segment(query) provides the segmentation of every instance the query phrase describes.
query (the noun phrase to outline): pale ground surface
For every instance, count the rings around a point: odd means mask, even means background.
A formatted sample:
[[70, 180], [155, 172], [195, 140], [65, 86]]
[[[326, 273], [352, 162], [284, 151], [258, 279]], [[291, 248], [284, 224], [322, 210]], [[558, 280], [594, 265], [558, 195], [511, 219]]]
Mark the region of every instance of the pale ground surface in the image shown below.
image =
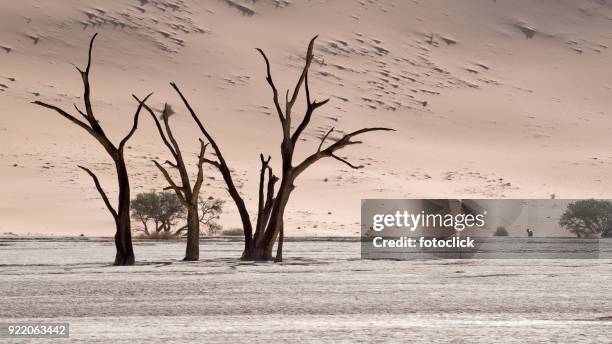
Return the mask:
[[[271, 95], [264, 78], [263, 64], [254, 47], [264, 48], [272, 60], [274, 77], [281, 92], [294, 85], [308, 39], [318, 33], [311, 83], [314, 98], [332, 97], [329, 105], [319, 110], [295, 161], [316, 149], [321, 133], [332, 126], [345, 131], [380, 124], [398, 129], [396, 133], [377, 133], [364, 136], [365, 145], [348, 149], [341, 155], [368, 168], [354, 171], [331, 159], [301, 176], [285, 222], [290, 235], [356, 235], [360, 198], [432, 197], [436, 198], [523, 197], [547, 198], [554, 193], [559, 198], [612, 197], [612, 154], [611, 85], [612, 3], [595, 0], [427, 0], [352, 1], [220, 0], [59, 0], [3, 1], [0, 21], [0, 232], [113, 235], [113, 223], [88, 177], [74, 166], [82, 163], [97, 172], [113, 199], [116, 191], [113, 169], [97, 142], [56, 114], [28, 103], [36, 99], [57, 103], [72, 112], [72, 103], [81, 103], [81, 80], [73, 65], [84, 66], [88, 40], [94, 32], [101, 33], [95, 47], [92, 74], [94, 107], [102, 124], [116, 141], [126, 132], [136, 106], [130, 95], [156, 92], [149, 103], [158, 110], [168, 101], [177, 112], [172, 121], [185, 151], [195, 152], [199, 133], [167, 83], [177, 81], [224, 150], [252, 210], [255, 204], [259, 152], [270, 153], [277, 168], [280, 127], [272, 110]], [[165, 184], [149, 160], [168, 158], [149, 117], [144, 117], [127, 153], [134, 192], [158, 189]], [[205, 194], [227, 198], [218, 175], [210, 170]], [[228, 205], [223, 222], [226, 228], [239, 224], [234, 208]]]
[[609, 287], [612, 282], [612, 260], [501, 260], [367, 261], [359, 260], [359, 242], [287, 242], [284, 264], [256, 264], [241, 262], [236, 259], [242, 248], [241, 242], [204, 242], [201, 262], [185, 263], [177, 260], [184, 248], [184, 243], [162, 243], [138, 242], [135, 246], [138, 264], [131, 267], [115, 267], [108, 265], [114, 251], [112, 241], [93, 239], [88, 241], [62, 240], [33, 240], [21, 241], [12, 239], [0, 241], [0, 321], [70, 321], [71, 342], [154, 343], [198, 341], [204, 343], [227, 342], [319, 342], [340, 343], [344, 342], [505, 343], [600, 343], [609, 342], [612, 329], [612, 302]]

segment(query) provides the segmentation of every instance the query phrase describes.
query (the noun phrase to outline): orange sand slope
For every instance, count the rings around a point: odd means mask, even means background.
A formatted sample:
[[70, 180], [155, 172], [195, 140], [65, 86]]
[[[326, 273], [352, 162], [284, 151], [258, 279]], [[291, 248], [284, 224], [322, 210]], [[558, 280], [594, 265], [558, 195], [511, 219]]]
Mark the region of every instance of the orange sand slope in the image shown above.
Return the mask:
[[[91, 75], [95, 112], [115, 141], [127, 132], [136, 105], [131, 96], [155, 92], [149, 103], [158, 110], [168, 101], [178, 113], [171, 120], [185, 151], [195, 164], [199, 132], [167, 82], [177, 81], [222, 147], [252, 210], [255, 206], [260, 151], [271, 155], [278, 171], [280, 126], [272, 108], [271, 93], [265, 81], [263, 62], [254, 47], [263, 48], [270, 56], [275, 80], [281, 91], [295, 84], [308, 39], [319, 33], [310, 81], [315, 99], [331, 98], [330, 104], [319, 110], [298, 151], [298, 159], [315, 150], [321, 135], [332, 126], [344, 131], [382, 125], [398, 129], [396, 133], [374, 133], [364, 137], [364, 145], [350, 147], [341, 153], [351, 161], [367, 167], [356, 171], [330, 158], [301, 176], [286, 219], [288, 235], [355, 235], [358, 231], [360, 198], [447, 197], [548, 197], [553, 194], [560, 198], [612, 196], [612, 185], [606, 182], [612, 171], [611, 99], [612, 70], [609, 65], [612, 40], [612, 5], [601, 1], [515, 1], [505, 0], [391, 1], [177, 0], [112, 0], [52, 2], [25, 0], [4, 4], [0, 24], [0, 232], [113, 235], [113, 223], [90, 180], [75, 164], [82, 164], [96, 171], [113, 199], [117, 189], [112, 164], [98, 144], [83, 131], [56, 114], [30, 104], [36, 98], [70, 109], [83, 100], [80, 78], [74, 67], [85, 64], [86, 46], [92, 34], [98, 32]], [[134, 193], [166, 186], [150, 159], [168, 157], [150, 118], [144, 117], [127, 153]], [[204, 194], [227, 198], [220, 175], [209, 169]], [[240, 223], [230, 202], [222, 220], [227, 228]]]

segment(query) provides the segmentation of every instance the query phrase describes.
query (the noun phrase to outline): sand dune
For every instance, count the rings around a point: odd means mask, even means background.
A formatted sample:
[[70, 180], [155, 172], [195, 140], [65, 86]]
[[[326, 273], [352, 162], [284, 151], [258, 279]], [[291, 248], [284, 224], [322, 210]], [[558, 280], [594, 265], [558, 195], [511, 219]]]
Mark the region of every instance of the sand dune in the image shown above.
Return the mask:
[[[431, 197], [547, 197], [554, 193], [559, 198], [612, 197], [612, 188], [606, 180], [612, 171], [610, 51], [612, 20], [612, 6], [604, 1], [512, 1], [508, 0], [444, 1], [333, 1], [159, 0], [63, 1], [61, 6], [45, 1], [25, 0], [4, 5], [0, 19], [0, 92], [0, 231], [112, 235], [112, 223], [89, 178], [74, 166], [82, 163], [97, 172], [109, 194], [116, 192], [112, 166], [102, 150], [85, 133], [58, 116], [28, 103], [38, 98], [71, 109], [82, 97], [79, 75], [73, 67], [85, 64], [87, 40], [97, 31], [100, 35], [95, 47], [92, 74], [94, 108], [115, 141], [127, 131], [136, 105], [130, 96], [156, 92], [149, 103], [158, 110], [168, 101], [177, 112], [172, 124], [194, 165], [199, 132], [167, 82], [176, 80], [224, 149], [250, 207], [255, 207], [258, 153], [273, 154], [273, 166], [278, 169], [280, 128], [275, 116], [262, 62], [254, 47], [264, 48], [270, 57], [277, 85], [283, 90], [294, 85], [308, 39], [318, 33], [311, 84], [316, 99], [331, 97], [331, 103], [320, 111], [297, 152], [301, 157], [315, 149], [319, 139], [332, 125], [340, 133], [365, 126], [382, 125], [397, 128], [397, 133], [368, 135], [363, 146], [349, 148], [341, 154], [368, 168], [354, 171], [332, 159], [307, 172], [298, 182], [286, 223], [290, 235], [355, 235], [358, 231], [360, 198]], [[162, 187], [165, 183], [149, 160], [167, 155], [149, 118], [145, 117], [128, 150], [133, 192]], [[210, 169], [204, 193], [226, 198], [221, 178]], [[228, 206], [222, 222], [227, 228], [239, 224], [234, 208]]]

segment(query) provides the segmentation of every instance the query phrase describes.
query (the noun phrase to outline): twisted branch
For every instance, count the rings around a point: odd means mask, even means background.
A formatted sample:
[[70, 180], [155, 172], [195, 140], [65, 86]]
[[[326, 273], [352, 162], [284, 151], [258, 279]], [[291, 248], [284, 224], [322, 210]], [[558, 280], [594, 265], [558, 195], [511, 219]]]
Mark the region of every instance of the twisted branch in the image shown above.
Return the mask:
[[114, 219], [116, 220], [118, 219], [118, 215], [116, 211], [111, 204], [99, 181], [97, 177], [92, 171], [85, 167], [78, 165], [76, 166], [89, 174], [92, 178], [95, 184], [97, 190], [101, 196], [107, 208], [111, 213]]
[[[265, 61], [267, 74], [266, 79], [271, 88], [273, 92], [273, 101], [280, 121], [284, 130], [286, 126], [285, 123], [285, 117], [282, 110], [278, 97], [278, 91], [273, 81], [271, 74], [271, 70], [269, 61], [265, 53], [259, 47], [255, 49], [261, 54]], [[289, 90], [287, 90], [286, 97], [287, 99]]]
[[184, 188], [183, 186], [178, 186], [174, 181], [166, 169], [156, 161], [152, 159], [152, 161], [164, 176], [169, 185], [168, 187], [164, 188], [164, 190], [174, 190], [177, 196], [181, 202], [184, 206], [188, 207], [189, 205], [186, 198], [183, 196]]
[[326, 148], [321, 150], [323, 143], [333, 129], [328, 132], [323, 138], [318, 150], [308, 157], [295, 167], [294, 171], [296, 176], [302, 173], [307, 168], [322, 158], [327, 157], [334, 157], [335, 159], [340, 161], [355, 169], [363, 167], [361, 166], [356, 166], [343, 159], [338, 157], [333, 153], [347, 146], [362, 143], [362, 141], [351, 141], [351, 138], [364, 133], [376, 131], [395, 131], [394, 129], [379, 127], [375, 127], [373, 128], [364, 128], [347, 134]]
[[218, 145], [212, 136], [208, 132], [189, 103], [188, 101], [175, 83], [171, 82], [170, 84], [179, 95], [194, 120], [213, 149], [218, 161], [214, 161], [209, 159], [204, 158], [203, 161], [217, 168], [220, 172], [226, 184], [228, 192], [232, 198], [238, 209], [242, 222], [245, 235], [245, 246], [250, 247], [252, 240], [252, 225], [250, 220], [250, 216], [248, 212], [244, 201], [234, 183], [229, 166], [225, 160], [221, 151]]
[[203, 183], [203, 165], [205, 158], [204, 159], [206, 149], [209, 144], [205, 144], [203, 140], [199, 139], [200, 145], [200, 152], [198, 158], [198, 172], [195, 183], [193, 189], [191, 203], [196, 204], [198, 200], [200, 190]]
[[[173, 147], [167, 139], [161, 125], [154, 112], [147, 104], [144, 104], [145, 110], [147, 110], [153, 119], [155, 124], [162, 139], [162, 140], [166, 146], [170, 151], [173, 157], [176, 158], [176, 152], [175, 152]], [[139, 103], [143, 103], [145, 102], [140, 100], [134, 95], [132, 95], [134, 99], [136, 99]], [[176, 168], [174, 164], [170, 164]], [[169, 163], [168, 161], [165, 162]]]
[[122, 151], [125, 145], [135, 132], [137, 128], [139, 117], [140, 112], [144, 104], [153, 93], [150, 93], [144, 98], [142, 102], [140, 102], [133, 119], [133, 125], [131, 129], [127, 135], [121, 140], [119, 146], [118, 150]]

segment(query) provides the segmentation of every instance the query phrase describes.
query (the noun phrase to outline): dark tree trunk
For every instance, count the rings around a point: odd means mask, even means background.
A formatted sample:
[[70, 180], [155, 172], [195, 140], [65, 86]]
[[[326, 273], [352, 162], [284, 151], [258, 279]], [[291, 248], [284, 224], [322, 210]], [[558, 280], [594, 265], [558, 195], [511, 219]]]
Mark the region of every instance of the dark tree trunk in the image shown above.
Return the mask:
[[115, 243], [117, 250], [114, 265], [133, 265], [135, 261], [134, 253], [132, 243], [130, 213], [130, 191], [129, 178], [123, 156], [123, 152], [119, 152], [119, 155], [115, 161], [119, 187], [119, 198], [117, 212], [116, 226]]
[[243, 200], [240, 196], [236, 190], [233, 194], [232, 198], [237, 206], [242, 223], [245, 236], [245, 244], [242, 255], [241, 254], [241, 259], [248, 260], [251, 255], [253, 251], [253, 238], [252, 225], [250, 221], [250, 217]]
[[274, 244], [283, 226], [283, 221], [285, 209], [289, 199], [290, 195], [294, 188], [291, 181], [285, 176], [281, 182], [281, 184], [272, 208], [268, 224], [260, 239], [256, 244], [254, 251], [253, 259], [266, 261], [274, 258], [272, 254]]
[[146, 219], [141, 219], [141, 221], [143, 224], [143, 230], [146, 236], [150, 236], [150, 232], [148, 230], [148, 225]]
[[283, 253], [284, 233], [284, 227], [282, 224], [279, 233], [278, 243], [277, 248], [277, 252], [274, 261], [277, 262], [282, 262], [283, 260], [282, 253]]
[[184, 261], [197, 261], [199, 258], [199, 218], [197, 203], [195, 207], [188, 207], [187, 218], [187, 227], [188, 225], [186, 251]]

